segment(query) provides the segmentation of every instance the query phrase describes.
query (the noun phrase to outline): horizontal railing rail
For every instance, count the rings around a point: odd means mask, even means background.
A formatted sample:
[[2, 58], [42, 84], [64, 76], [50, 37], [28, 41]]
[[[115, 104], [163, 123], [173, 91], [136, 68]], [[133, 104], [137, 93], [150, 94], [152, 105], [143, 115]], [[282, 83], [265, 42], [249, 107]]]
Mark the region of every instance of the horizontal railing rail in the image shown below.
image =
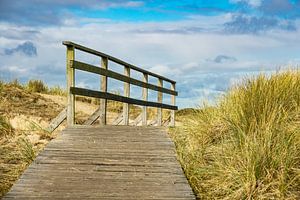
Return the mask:
[[117, 101], [131, 104], [145, 106], [161, 108], [173, 110], [177, 110], [177, 106], [173, 106], [171, 105], [154, 102], [146, 101], [141, 100], [127, 97], [122, 96], [107, 92], [104, 92], [87, 89], [75, 87], [71, 87], [70, 90], [71, 93], [77, 95], [86, 96], [91, 97], [100, 98]]
[[68, 41], [63, 41], [63, 44], [67, 46], [72, 46], [76, 49], [98, 56], [106, 58], [109, 60], [121, 65], [128, 67], [134, 70], [138, 71], [142, 73], [145, 73], [151, 76], [162, 79], [171, 83], [176, 83], [176, 81], [172, 80], [157, 74], [153, 73], [149, 71], [145, 70], [133, 65], [119, 59], [104, 53], [91, 49], [75, 43]]
[[138, 86], [161, 92], [168, 94], [174, 95], [178, 96], [178, 92], [162, 87], [161, 87], [135, 79], [121, 74], [113, 71], [97, 67], [92, 65], [77, 61], [70, 61], [72, 62], [71, 67], [80, 70], [97, 74], [109, 77], [114, 79], [132, 84]]
[[[122, 120], [124, 125], [129, 125], [129, 104], [143, 106], [141, 115], [135, 121], [140, 118], [143, 125], [147, 125], [147, 107], [157, 107], [157, 125], [162, 126], [162, 109], [167, 109], [171, 110], [170, 123], [171, 126], [175, 126], [175, 112], [178, 108], [175, 104], [175, 99], [178, 93], [175, 89], [176, 82], [172, 80], [149, 71], [142, 69], [112, 56], [77, 44], [69, 41], [64, 41], [63, 44], [67, 46], [67, 90], [68, 94], [67, 115], [67, 123], [69, 126], [75, 124], [75, 95], [87, 96], [89, 97], [100, 98], [100, 106], [84, 124], [92, 124], [100, 117], [100, 124], [104, 125], [106, 124], [107, 104], [107, 100], [123, 102]], [[79, 70], [95, 74], [100, 75], [101, 79], [100, 91], [76, 87], [75, 86], [75, 70]], [[98, 56], [101, 58], [101, 65], [100, 67], [75, 60], [75, 50], [78, 50]], [[124, 82], [124, 96], [114, 94], [107, 92], [107, 86], [108, 88], [107, 79], [109, 77]], [[142, 100], [133, 98], [130, 97], [130, 85], [135, 85], [143, 88], [142, 93]], [[121, 74], [108, 69], [108, 61], [114, 62], [120, 65], [124, 66], [124, 74]], [[148, 89], [157, 91], [157, 102], [148, 101]], [[134, 70], [143, 74], [143, 80], [140, 80], [130, 77], [130, 70]], [[171, 95], [171, 105], [163, 103], [163, 93]], [[151, 76], [158, 79], [158, 83], [157, 85], [149, 83], [147, 79]], [[167, 88], [162, 85], [164, 81], [171, 83], [171, 88]]]

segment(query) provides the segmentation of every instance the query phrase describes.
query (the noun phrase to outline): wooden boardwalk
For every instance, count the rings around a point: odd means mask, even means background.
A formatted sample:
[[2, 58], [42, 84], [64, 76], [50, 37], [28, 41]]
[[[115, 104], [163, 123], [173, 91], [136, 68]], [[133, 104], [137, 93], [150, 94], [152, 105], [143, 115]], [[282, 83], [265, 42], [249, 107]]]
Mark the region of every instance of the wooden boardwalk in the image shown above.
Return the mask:
[[182, 199], [196, 199], [176, 158], [174, 145], [168, 136], [164, 128], [151, 127], [107, 126], [97, 127], [83, 127], [69, 128], [65, 129], [62, 134], [48, 144], [44, 151], [40, 153], [36, 159], [24, 173], [4, 199], [118, 199], [122, 200], [131, 199], [167, 199], [171, 200]]

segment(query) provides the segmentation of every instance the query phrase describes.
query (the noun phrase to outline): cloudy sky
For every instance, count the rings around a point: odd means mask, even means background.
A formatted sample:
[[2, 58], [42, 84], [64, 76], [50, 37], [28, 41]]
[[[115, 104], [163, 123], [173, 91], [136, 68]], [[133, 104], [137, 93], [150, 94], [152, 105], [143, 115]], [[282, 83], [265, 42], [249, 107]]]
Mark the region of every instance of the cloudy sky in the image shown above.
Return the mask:
[[[300, 0], [294, 0], [188, 0], [184, 1], [180, 0], [76, 0], [20, 0], [16, 1], [6, 0], [0, 0], [0, 79], [9, 80], [17, 78], [23, 82], [29, 79], [43, 79], [47, 84], [65, 86], [65, 47], [60, 43], [64, 40], [69, 40], [104, 52], [146, 69], [176, 80], [179, 93], [178, 104], [181, 108], [199, 105], [204, 101], [213, 101], [218, 96], [224, 94], [228, 88], [246, 76], [253, 76], [259, 73], [270, 73], [288, 66], [297, 67], [300, 63]], [[97, 89], [99, 81], [98, 76], [79, 73], [76, 80], [78, 86]], [[101, 63], [98, 57], [89, 57], [84, 54], [76, 54], [77, 58], [95, 65]], [[122, 84], [110, 80], [111, 90], [122, 90]], [[136, 97], [141, 97], [140, 88], [133, 88], [132, 95]], [[123, 72], [122, 67], [110, 64], [110, 68]], [[155, 99], [155, 92], [151, 92], [151, 98]]]

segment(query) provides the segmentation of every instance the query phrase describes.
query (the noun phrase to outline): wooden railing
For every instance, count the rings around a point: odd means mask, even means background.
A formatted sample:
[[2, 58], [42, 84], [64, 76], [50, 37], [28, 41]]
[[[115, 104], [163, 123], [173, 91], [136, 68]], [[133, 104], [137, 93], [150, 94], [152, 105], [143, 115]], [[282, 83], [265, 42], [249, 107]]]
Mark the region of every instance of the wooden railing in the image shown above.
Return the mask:
[[[107, 100], [111, 100], [123, 102], [123, 109], [122, 116], [123, 125], [129, 125], [129, 104], [139, 105], [142, 106], [142, 111], [141, 115], [142, 125], [147, 125], [147, 107], [157, 107], [157, 125], [162, 127], [162, 109], [167, 109], [171, 110], [170, 115], [170, 126], [175, 126], [175, 110], [177, 110], [177, 106], [175, 104], [175, 99], [178, 94], [175, 90], [176, 82], [172, 80], [151, 72], [132, 65], [119, 59], [98, 51], [85, 47], [69, 41], [64, 41], [63, 43], [67, 48], [67, 63], [66, 61], [67, 73], [67, 125], [71, 126], [75, 124], [75, 95], [79, 95], [91, 97], [100, 98], [100, 106], [84, 124], [92, 124], [100, 117], [100, 125], [106, 125]], [[101, 81], [100, 91], [93, 90], [75, 87], [75, 71], [76, 69], [100, 75]], [[91, 54], [101, 57], [101, 67], [95, 66], [78, 61], [75, 60], [75, 50], [79, 50]], [[124, 96], [114, 94], [107, 92], [108, 85], [107, 80], [108, 77], [124, 82]], [[136, 99], [130, 97], [130, 85], [135, 85], [143, 88], [142, 91], [142, 100]], [[108, 61], [111, 61], [120, 65], [124, 66], [124, 74], [121, 74], [108, 69]], [[150, 89], [158, 92], [157, 98], [157, 102], [148, 101], [148, 89]], [[131, 70], [133, 70], [143, 74], [143, 80], [140, 80], [130, 77]], [[171, 105], [165, 104], [163, 102], [163, 93], [171, 95]], [[158, 84], [156, 85], [149, 83], [148, 81], [149, 75], [158, 79]], [[162, 86], [164, 81], [171, 83], [171, 88], [166, 88]]]

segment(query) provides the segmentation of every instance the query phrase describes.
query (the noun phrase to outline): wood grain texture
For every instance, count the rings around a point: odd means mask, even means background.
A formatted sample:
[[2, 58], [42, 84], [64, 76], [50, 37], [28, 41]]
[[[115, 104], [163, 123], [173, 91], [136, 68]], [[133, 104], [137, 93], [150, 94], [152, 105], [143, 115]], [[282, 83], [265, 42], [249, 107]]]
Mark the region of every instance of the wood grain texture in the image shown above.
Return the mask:
[[4, 199], [116, 199], [120, 200], [139, 199], [156, 199], [180, 200], [196, 199], [190, 187], [176, 158], [174, 145], [168, 136], [164, 128], [153, 127], [107, 126], [92, 127], [88, 126], [74, 126], [66, 129], [55, 139], [51, 141], [24, 173]]
[[129, 124], [131, 125], [138, 126], [139, 123], [141, 122], [143, 117], [143, 113], [142, 113], [138, 115], [133, 122], [134, 123]]
[[[172, 110], [171, 111], [170, 126], [174, 127], [175, 125], [175, 112], [176, 111]], [[176, 105], [176, 97], [177, 96], [173, 95], [171, 97], [171, 103], [172, 105]], [[171, 86], [171, 90], [175, 91], [176, 90], [176, 86], [175, 83], [172, 83]]]
[[67, 107], [61, 111], [50, 123], [46, 130], [51, 133], [67, 118]]
[[[129, 103], [123, 103], [123, 125], [129, 125]], [[128, 98], [130, 97], [130, 84], [126, 82], [124, 82], [124, 96]], [[130, 68], [125, 66], [124, 67], [124, 74], [126, 77], [130, 77]]]
[[66, 64], [67, 82], [67, 125], [70, 126], [74, 125], [75, 121], [75, 95], [70, 92], [70, 88], [75, 86], [75, 70], [72, 66], [72, 60], [76, 59], [75, 58], [75, 51], [73, 46], [67, 46], [66, 59]]
[[[90, 116], [89, 117], [83, 124], [86, 125], [90, 125], [94, 124], [97, 120], [103, 113], [102, 109], [101, 104], [100, 105], [100, 107]], [[100, 119], [100, 124], [103, 125], [103, 121], [101, 120]], [[100, 102], [101, 103], [101, 100], [104, 100], [102, 99], [100, 99]], [[106, 117], [105, 118], [106, 120]]]
[[114, 120], [112, 123], [112, 125], [118, 125], [122, 123], [123, 119], [123, 112], [119, 113], [119, 114]]
[[[143, 106], [142, 109], [142, 124], [143, 126], [147, 126], [147, 106]], [[142, 96], [144, 101], [148, 101], [148, 90], [147, 88], [143, 88], [142, 92]], [[148, 76], [147, 74], [143, 74], [143, 81], [144, 83], [148, 83]]]
[[[160, 126], [162, 125], [162, 108], [157, 108], [157, 125]], [[158, 103], [162, 103], [163, 101], [163, 93], [159, 91], [158, 90], [157, 101]], [[163, 87], [163, 81], [162, 79], [158, 79], [158, 85], [159, 87]]]
[[[102, 125], [106, 125], [107, 111], [107, 100], [105, 99], [100, 99], [100, 114], [99, 112], [100, 118], [100, 124]], [[107, 80], [108, 80], [107, 76], [103, 76], [102, 74], [101, 79], [101, 83], [100, 88], [102, 92], [107, 92]], [[109, 69], [108, 68], [108, 59], [103, 57], [102, 56], [101, 63], [101, 68], [105, 70]]]

